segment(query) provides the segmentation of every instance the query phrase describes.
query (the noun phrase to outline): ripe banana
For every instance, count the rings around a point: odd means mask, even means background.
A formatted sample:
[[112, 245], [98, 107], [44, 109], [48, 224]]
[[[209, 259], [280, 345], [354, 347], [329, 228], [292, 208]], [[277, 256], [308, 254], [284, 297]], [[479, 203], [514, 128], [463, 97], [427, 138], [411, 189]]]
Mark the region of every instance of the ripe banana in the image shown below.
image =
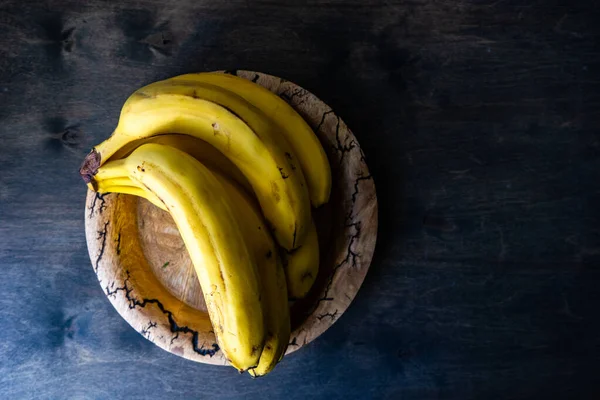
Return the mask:
[[169, 94], [158, 91], [152, 95], [139, 90], [129, 98], [123, 107], [118, 125], [111, 137], [94, 148], [84, 161], [80, 171], [85, 180], [93, 186], [94, 176], [97, 172], [99, 166], [121, 148], [132, 141], [162, 134], [175, 132], [195, 136], [208, 142], [229, 158], [240, 170], [252, 185], [266, 217], [274, 229], [274, 233], [280, 245], [289, 250], [296, 248], [302, 243], [310, 221], [310, 207], [306, 187], [302, 187], [303, 183], [301, 171], [294, 171], [285, 155], [273, 141], [267, 139], [273, 135], [263, 134], [260, 138], [241, 119], [223, 107], [211, 102], [191, 96], [179, 94]]
[[203, 292], [209, 314], [217, 340], [226, 357], [234, 367], [241, 371], [257, 367], [265, 341], [265, 330], [258, 268], [242, 234], [231, 202], [223, 186], [211, 172], [193, 157], [172, 147], [151, 143], [141, 145], [125, 159], [108, 162], [98, 169], [99, 180], [126, 177], [156, 196], [166, 207], [177, 225], [196, 270]]
[[305, 241], [303, 245], [297, 249], [290, 252], [286, 251], [282, 251], [282, 256], [287, 282], [288, 294], [291, 299], [299, 299], [305, 297], [313, 285], [318, 273], [320, 257], [317, 230], [313, 220]]
[[[155, 82], [139, 89], [138, 93], [154, 96], [161, 94], [182, 95], [205, 100], [219, 105], [230, 111], [237, 116], [249, 126], [272, 153], [277, 162], [282, 165], [288, 165], [291, 171], [290, 178], [299, 180], [301, 187], [306, 185], [305, 178], [301, 168], [297, 168], [298, 163], [297, 158], [286, 137], [281, 133], [281, 129], [259, 109], [240, 96], [230, 91], [215, 85], [200, 82], [168, 79], [161, 81]], [[275, 147], [278, 151], [272, 151]], [[305, 189], [308, 194], [308, 189]]]
[[[212, 171], [220, 181], [231, 201], [243, 235], [255, 258], [260, 276], [262, 287], [263, 310], [265, 321], [266, 341], [257, 366], [248, 370], [251, 375], [255, 377], [264, 375], [271, 371], [283, 356], [287, 348], [290, 336], [290, 321], [286, 280], [281, 261], [273, 240], [264, 222], [258, 207], [239, 186], [226, 177], [217, 172]], [[165, 210], [164, 205], [152, 192], [137, 186], [135, 181], [126, 178], [113, 178], [98, 182], [99, 186], [110, 192], [118, 192], [137, 195], [146, 198]], [[158, 199], [158, 204], [154, 203]]]
[[[311, 218], [310, 204], [316, 207], [328, 202], [331, 189], [331, 172], [326, 154], [314, 132], [294, 109], [272, 92], [243, 78], [219, 73], [200, 73], [183, 75], [148, 85], [134, 92], [123, 105], [118, 125], [110, 138], [95, 147], [85, 159], [79, 171], [89, 187], [101, 193], [114, 192], [141, 196], [170, 213], [178, 227], [198, 276], [216, 338], [225, 356], [236, 369], [258, 376], [269, 373], [285, 354], [290, 336], [290, 318], [287, 298], [303, 298], [313, 285], [319, 269], [319, 246], [316, 228]], [[271, 232], [282, 249], [275, 246]]]
[[265, 224], [262, 216], [258, 208], [247, 195], [226, 178], [222, 176], [221, 181], [234, 205], [243, 234], [249, 245], [253, 249], [260, 274], [263, 288], [263, 311], [265, 315], [266, 341], [258, 365], [247, 371], [254, 377], [265, 375], [271, 371], [284, 355], [288, 345], [291, 331], [286, 280], [282, 264], [273, 240]]
[[[319, 263], [319, 245], [317, 231], [313, 220], [304, 242], [298, 249], [291, 251], [282, 250], [281, 255], [284, 267], [287, 283], [288, 294], [291, 299], [299, 299], [305, 297], [308, 292], [313, 285], [318, 273]], [[143, 143], [157, 143], [171, 146], [188, 153], [201, 162], [214, 172], [218, 171], [232, 179], [238, 184], [244, 186], [248, 193], [252, 193], [248, 183], [238, 170], [228, 159], [206, 142], [186, 135], [163, 135], [133, 142], [121, 149], [111, 159], [123, 157], [128, 154], [136, 147]], [[102, 193], [108, 191], [126, 193], [121, 189], [105, 188], [109, 185], [132, 185], [127, 177], [124, 182], [114, 178], [102, 181], [102, 173], [97, 179], [98, 191]], [[128, 194], [145, 197], [154, 204], [165, 209], [152, 198], [151, 193], [146, 196], [129, 191]]]
[[[276, 125], [259, 109], [236, 94], [214, 85], [197, 82], [166, 80], [153, 83], [139, 89], [137, 93], [153, 97], [164, 95], [179, 95], [207, 101], [221, 106], [230, 111], [248, 125], [251, 130], [256, 134], [269, 151], [279, 167], [282, 176], [285, 180], [284, 185], [290, 188], [292, 201], [296, 201], [295, 207], [305, 215], [310, 214], [310, 199], [304, 175], [301, 169], [296, 167], [297, 162], [296, 157], [286, 138], [279, 131]], [[309, 227], [306, 225], [301, 232], [296, 232], [294, 248], [304, 240], [305, 231]]]
[[277, 124], [282, 135], [286, 138], [297, 157], [305, 177], [313, 206], [317, 207], [328, 202], [331, 189], [331, 171], [327, 156], [319, 140], [310, 127], [304, 120], [289, 104], [267, 89], [246, 79], [234, 75], [219, 73], [196, 73], [177, 76], [169, 79], [175, 81], [185, 81], [200, 82], [219, 86], [240, 96], [259, 109]]
[[189, 154], [201, 162], [206, 166], [213, 171], [218, 171], [234, 180], [238, 184], [242, 186], [248, 193], [253, 193], [252, 187], [244, 176], [236, 166], [226, 157], [213, 146], [202, 140], [188, 135], [176, 134], [167, 134], [134, 141], [129, 143], [123, 147], [112, 156], [109, 160], [115, 160], [124, 158], [143, 143], [154, 143], [172, 146]]

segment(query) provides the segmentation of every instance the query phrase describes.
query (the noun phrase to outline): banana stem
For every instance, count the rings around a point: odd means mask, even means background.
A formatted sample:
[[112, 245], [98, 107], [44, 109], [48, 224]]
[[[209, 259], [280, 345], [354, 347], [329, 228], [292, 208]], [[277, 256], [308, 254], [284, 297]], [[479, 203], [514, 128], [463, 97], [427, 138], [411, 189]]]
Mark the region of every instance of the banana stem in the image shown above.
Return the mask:
[[85, 158], [80, 168], [80, 174], [85, 182], [89, 185], [93, 180], [93, 178], [101, 164], [101, 157], [94, 147]]
[[130, 141], [126, 134], [121, 134], [118, 127], [107, 140], [95, 146], [85, 158], [81, 166], [79, 171], [84, 181], [88, 184], [93, 184], [95, 177], [99, 171], [99, 169], [113, 154]]

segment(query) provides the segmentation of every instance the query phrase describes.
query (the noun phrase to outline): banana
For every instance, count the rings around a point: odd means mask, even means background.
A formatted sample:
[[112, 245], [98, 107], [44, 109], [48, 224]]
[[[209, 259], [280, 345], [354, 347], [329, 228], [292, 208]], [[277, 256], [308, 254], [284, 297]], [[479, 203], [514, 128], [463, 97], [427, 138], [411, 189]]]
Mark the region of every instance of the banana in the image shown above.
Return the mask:
[[190, 96], [159, 91], [150, 94], [143, 91], [138, 91], [129, 97], [123, 107], [117, 128], [111, 137], [94, 148], [84, 161], [80, 172], [85, 181], [94, 186], [94, 178], [99, 166], [121, 148], [132, 141], [162, 134], [176, 132], [197, 137], [211, 144], [230, 159], [240, 170], [252, 185], [266, 218], [272, 226], [278, 243], [283, 247], [289, 250], [296, 248], [301, 244], [308, 227], [310, 219], [310, 208], [307, 189], [303, 187], [301, 171], [293, 171], [285, 155], [273, 141], [269, 139], [270, 135], [265, 134], [259, 138], [243, 121], [223, 107], [211, 102]]
[[248, 193], [253, 193], [252, 187], [244, 176], [236, 166], [226, 157], [213, 146], [202, 140], [188, 135], [176, 134], [167, 134], [134, 141], [129, 143], [117, 151], [109, 160], [114, 160], [124, 158], [143, 143], [154, 143], [172, 146], [189, 154], [201, 162], [206, 166], [213, 171], [218, 171], [234, 180], [238, 184], [242, 186]]
[[100, 188], [104, 193], [108, 187], [123, 186], [132, 186], [132, 180], [126, 176], [119, 176], [117, 177], [112, 177], [104, 179], [97, 179], [95, 183], [100, 193]]
[[[249, 126], [272, 153], [279, 164], [289, 166], [291, 178], [299, 180], [301, 187], [306, 185], [305, 178], [301, 168], [296, 168], [298, 164], [296, 156], [285, 136], [281, 134], [281, 129], [259, 109], [238, 95], [215, 85], [199, 82], [167, 79], [167, 80], [155, 82], [139, 89], [138, 93], [154, 96], [161, 94], [182, 95], [205, 100], [222, 106], [237, 116]], [[275, 147], [278, 151], [272, 151]], [[308, 189], [305, 190], [308, 197]]]
[[278, 125], [281, 133], [289, 143], [297, 157], [307, 182], [311, 200], [313, 206], [318, 207], [328, 202], [331, 190], [331, 171], [327, 156], [319, 140], [310, 127], [305, 121], [289, 104], [267, 89], [246, 79], [234, 75], [212, 72], [214, 73], [199, 73], [182, 75], [171, 78], [172, 81], [188, 81], [206, 83], [222, 87], [240, 96], [258, 108]]
[[[303, 245], [292, 251], [281, 250], [287, 283], [288, 293], [291, 299], [299, 299], [305, 297], [317, 277], [319, 265], [319, 245], [317, 231], [313, 220], [310, 227]], [[163, 135], [147, 139], [133, 142], [123, 148], [110, 159], [121, 157], [131, 152], [134, 148], [142, 143], [158, 143], [172, 146], [188, 153], [208, 167], [214, 172], [218, 171], [229, 177], [252, 193], [247, 181], [239, 171], [229, 160], [207, 143], [198, 139], [184, 135]], [[131, 183], [117, 181], [113, 178], [107, 181], [103, 180], [98, 180], [99, 191], [105, 191], [106, 181], [112, 185], [121, 184], [127, 185]], [[157, 205], [152, 198], [147, 197], [153, 204]], [[116, 192], [120, 190], [113, 189], [109, 191]], [[136, 195], [138, 193], [129, 193]]]
[[[273, 240], [264, 222], [258, 207], [239, 186], [226, 177], [217, 172], [212, 171], [220, 181], [233, 204], [242, 233], [255, 258], [262, 283], [263, 303], [263, 310], [265, 321], [266, 341], [257, 366], [248, 370], [251, 375], [255, 377], [264, 375], [271, 371], [283, 356], [288, 345], [291, 332], [286, 279], [282, 264]], [[104, 188], [108, 191], [132, 194], [144, 197], [165, 210], [161, 200], [158, 205], [152, 200], [157, 198], [152, 192], [137, 186], [135, 181], [126, 178], [114, 178], [98, 182], [99, 186]], [[119, 186], [111, 186], [114, 182]], [[132, 189], [138, 189], [134, 194]]]
[[292, 252], [282, 251], [282, 256], [287, 283], [288, 293], [290, 299], [299, 299], [305, 297], [313, 285], [317, 276], [319, 267], [319, 246], [317, 230], [313, 220], [304, 244], [300, 247]]
[[263, 311], [265, 315], [266, 341], [258, 365], [247, 371], [254, 377], [265, 375], [271, 371], [284, 355], [288, 345], [291, 331], [286, 280], [282, 264], [273, 240], [266, 226], [259, 210], [242, 190], [237, 188], [235, 184], [222, 176], [221, 181], [234, 205], [242, 231], [250, 246], [254, 251], [261, 278], [263, 289]]
[[[290, 318], [287, 298], [303, 298], [314, 283], [319, 267], [319, 246], [316, 228], [311, 218], [310, 204], [317, 207], [329, 201], [331, 187], [331, 172], [327, 157], [317, 137], [308, 125], [294, 109], [272, 92], [243, 78], [219, 73], [200, 73], [183, 75], [148, 85], [134, 92], [123, 105], [117, 127], [109, 138], [92, 149], [81, 166], [80, 173], [90, 188], [102, 193], [115, 192], [143, 197], [170, 213], [181, 234], [199, 279], [217, 342], [231, 365], [256, 377], [268, 374], [283, 357], [290, 338]], [[278, 250], [271, 233], [282, 248]]]
[[[196, 82], [166, 80], [153, 83], [139, 89], [137, 93], [153, 97], [163, 95], [180, 95], [203, 100], [219, 105], [230, 111], [248, 125], [250, 129], [254, 132], [265, 145], [278, 165], [282, 176], [285, 180], [284, 184], [292, 190], [292, 200], [296, 201], [295, 206], [302, 212], [305, 217], [310, 214], [310, 200], [306, 183], [302, 170], [296, 167], [296, 157], [287, 140], [279, 131], [276, 125], [260, 110], [239, 96], [218, 86]], [[310, 221], [306, 219], [303, 231], [295, 232], [294, 249], [303, 242], [305, 231]]]
[[169, 146], [150, 143], [141, 145], [125, 159], [108, 162], [98, 169], [99, 180], [126, 177], [156, 196], [166, 207], [177, 225], [196, 270], [204, 295], [209, 314], [217, 340], [226, 357], [237, 370], [244, 371], [257, 366], [265, 341], [263, 306], [261, 302], [259, 274], [255, 260], [247, 246], [236, 217], [235, 210], [223, 186], [209, 170], [190, 155]]

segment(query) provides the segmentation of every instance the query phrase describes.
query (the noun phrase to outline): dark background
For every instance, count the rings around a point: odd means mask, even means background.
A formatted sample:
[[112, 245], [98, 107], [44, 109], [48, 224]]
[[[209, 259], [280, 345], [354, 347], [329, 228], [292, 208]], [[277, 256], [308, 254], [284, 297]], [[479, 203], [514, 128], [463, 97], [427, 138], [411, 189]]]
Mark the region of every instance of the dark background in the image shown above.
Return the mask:
[[[280, 1], [40, 1], [2, 0], [0, 10], [0, 397], [14, 399], [41, 398], [112, 399], [177, 398], [335, 399], [598, 398], [600, 349], [600, 236], [598, 204], [600, 200], [600, 15], [596, 1], [426, 0]], [[376, 183], [380, 204], [380, 232], [374, 261], [358, 297], [341, 319], [316, 341], [284, 360], [269, 377], [253, 381], [231, 369], [195, 364], [159, 349], [130, 328], [111, 306], [97, 282], [87, 254], [83, 226], [85, 187], [76, 170], [89, 148], [112, 133], [123, 101], [139, 86], [181, 73], [236, 68], [262, 71], [290, 79], [320, 96], [348, 123], [360, 141]]]

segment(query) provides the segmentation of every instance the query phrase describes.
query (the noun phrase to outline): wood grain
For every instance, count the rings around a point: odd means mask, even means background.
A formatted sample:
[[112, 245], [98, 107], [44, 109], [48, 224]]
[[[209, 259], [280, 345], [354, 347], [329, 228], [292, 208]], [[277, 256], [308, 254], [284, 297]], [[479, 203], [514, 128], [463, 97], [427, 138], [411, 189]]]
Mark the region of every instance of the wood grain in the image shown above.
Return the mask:
[[[183, 242], [170, 215], [144, 200], [125, 195], [109, 194], [102, 195], [89, 191], [87, 196], [86, 233], [89, 254], [97, 276], [107, 295], [117, 310], [129, 324], [148, 339], [164, 349], [188, 359], [210, 364], [226, 365], [227, 362], [219, 348], [209, 320], [199, 283]], [[316, 214], [320, 234], [321, 262], [316, 282], [308, 295], [303, 299], [294, 303], [291, 316], [293, 329], [287, 354], [292, 353], [315, 339], [332, 325], [345, 311], [358, 291], [368, 270], [374, 251], [377, 233], [377, 200], [374, 183], [357, 140], [347, 126], [333, 110], [309, 92], [295, 84], [280, 78], [257, 72], [236, 70], [226, 72], [251, 80], [271, 90], [295, 108], [313, 128], [327, 152], [332, 168], [332, 196], [327, 211]], [[135, 224], [124, 220], [124, 215], [136, 215]]]

